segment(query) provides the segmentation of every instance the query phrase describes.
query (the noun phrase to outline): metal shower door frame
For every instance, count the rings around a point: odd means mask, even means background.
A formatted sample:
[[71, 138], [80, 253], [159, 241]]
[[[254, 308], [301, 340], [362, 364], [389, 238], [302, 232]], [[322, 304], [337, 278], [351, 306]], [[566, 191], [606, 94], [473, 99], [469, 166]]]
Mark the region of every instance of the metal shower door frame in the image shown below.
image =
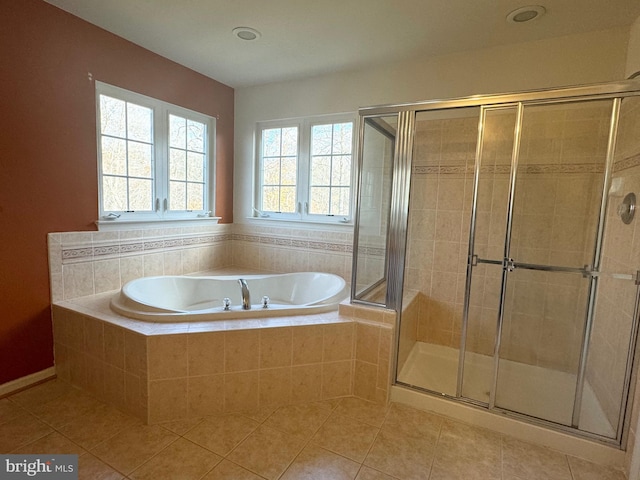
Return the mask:
[[[389, 256], [388, 247], [390, 240], [390, 231], [387, 229], [385, 244], [388, 248], [385, 248], [384, 271], [384, 277], [369, 287], [363, 292], [358, 293], [357, 288], [357, 276], [359, 261], [358, 262], [361, 201], [362, 179], [363, 164], [364, 162], [364, 147], [365, 127], [368, 125], [373, 128], [392, 142], [394, 161], [396, 156], [397, 141], [396, 136], [383, 128], [375, 121], [383, 115], [371, 115], [367, 116], [360, 116], [359, 120], [358, 143], [358, 159], [356, 165], [356, 179], [354, 192], [355, 202], [355, 206], [353, 244], [351, 289], [350, 298], [351, 302], [369, 306], [387, 307], [388, 293], [385, 296], [385, 303], [375, 302], [357, 298], [364, 295], [386, 281], [388, 290], [388, 274]], [[387, 216], [387, 224], [390, 224], [390, 218], [391, 211]], [[394, 194], [392, 188], [391, 193], [392, 199]]]
[[[523, 416], [537, 423], [547, 424], [552, 423], [556, 428], [573, 432], [579, 431], [579, 423], [589, 349], [590, 336], [593, 325], [598, 278], [601, 262], [605, 222], [617, 134], [621, 97], [614, 95], [609, 97], [580, 95], [575, 97], [552, 100], [547, 99], [522, 101], [509, 105], [483, 105], [481, 110], [474, 179], [474, 188], [470, 229], [466, 285], [457, 381], [457, 398], [476, 404], [486, 405], [488, 409]], [[592, 264], [589, 268], [578, 268], [520, 263], [513, 261], [510, 254], [513, 225], [513, 214], [522, 130], [522, 123], [525, 107], [544, 105], [574, 103], [612, 98], [612, 110], [610, 118], [603, 186], [601, 193], [597, 232]], [[573, 405], [571, 425], [566, 426], [496, 406], [502, 337], [507, 286], [509, 273], [517, 268], [555, 272], [578, 273], [590, 279], [587, 300], [587, 304]], [[497, 109], [517, 107], [510, 173], [507, 219], [504, 248], [504, 256], [501, 262], [495, 260], [478, 258], [474, 253], [477, 207], [477, 194], [482, 157], [482, 143], [486, 113]], [[464, 368], [466, 349], [466, 334], [469, 318], [469, 304], [473, 266], [484, 264], [501, 264], [503, 268], [494, 346], [492, 383], [488, 405], [463, 396]], [[616, 440], [619, 445], [622, 439], [622, 417], [616, 427]], [[580, 431], [583, 435], [602, 439], [600, 435]], [[634, 353], [631, 348], [627, 356], [632, 357]], [[629, 386], [625, 385], [625, 397], [628, 393]], [[624, 416], [621, 410], [620, 417]]]
[[[421, 112], [470, 107], [480, 107], [478, 143], [476, 147], [476, 157], [472, 212], [469, 235], [469, 249], [461, 341], [456, 393], [456, 397], [438, 394], [447, 398], [487, 408], [492, 411], [526, 419], [531, 423], [551, 427], [561, 431], [612, 444], [612, 439], [534, 417], [505, 410], [495, 407], [495, 395], [500, 346], [506, 283], [506, 269], [519, 266], [531, 269], [545, 269], [550, 266], [523, 264], [508, 264], [509, 242], [505, 242], [505, 258], [501, 261], [486, 260], [482, 263], [503, 265], [503, 280], [501, 288], [499, 317], [497, 321], [493, 386], [489, 404], [462, 396], [462, 384], [464, 377], [465, 334], [468, 327], [468, 313], [472, 263], [476, 261], [472, 249], [475, 235], [477, 207], [477, 191], [482, 149], [481, 143], [487, 111], [503, 108], [518, 108], [512, 156], [507, 231], [506, 238], [510, 240], [512, 224], [513, 197], [523, 110], [525, 106], [576, 102], [589, 100], [610, 99], [614, 102], [612, 118], [616, 117], [616, 121], [610, 124], [606, 164], [606, 172], [601, 199], [596, 248], [594, 253], [594, 265], [600, 265], [595, 260], [596, 255], [600, 258], [607, 204], [617, 125], [617, 117], [621, 100], [626, 97], [640, 95], [640, 83], [637, 79], [600, 84], [546, 89], [517, 93], [481, 95], [459, 98], [360, 108], [359, 113], [361, 118], [373, 116], [409, 114], [405, 119], [407, 129], [397, 129], [406, 136], [415, 126], [415, 115]], [[405, 250], [409, 204], [409, 187], [411, 176], [412, 145], [410, 141], [400, 149], [396, 146], [394, 169], [399, 166], [401, 175], [393, 181], [392, 203], [396, 209], [395, 227], [390, 233], [396, 239], [390, 239], [396, 253], [387, 257], [388, 266], [394, 260], [401, 262], [388, 282], [386, 306], [395, 309], [397, 313], [396, 330], [396, 354], [393, 361], [396, 365], [401, 319], [404, 263], [406, 258], [399, 258]], [[580, 361], [580, 382], [583, 383], [588, 351], [588, 339], [593, 321], [595, 289], [598, 273], [592, 269], [573, 269], [565, 267], [557, 267], [557, 271], [570, 271], [582, 273], [591, 277], [589, 304]], [[615, 441], [619, 446], [627, 429], [622, 427], [627, 412], [624, 408], [620, 414], [620, 421]], [[639, 305], [637, 305], [630, 345], [635, 347], [638, 330]], [[630, 348], [628, 358], [626, 379], [630, 379], [636, 348]], [[626, 382], [623, 403], [627, 405], [630, 385]], [[580, 407], [574, 400], [573, 425]], [[581, 386], [576, 391], [576, 399], [582, 390]], [[397, 382], [397, 372], [394, 367], [394, 381]], [[357, 222], [354, 237], [358, 235]], [[637, 298], [640, 302], [640, 285]], [[352, 281], [355, 282], [355, 267]]]

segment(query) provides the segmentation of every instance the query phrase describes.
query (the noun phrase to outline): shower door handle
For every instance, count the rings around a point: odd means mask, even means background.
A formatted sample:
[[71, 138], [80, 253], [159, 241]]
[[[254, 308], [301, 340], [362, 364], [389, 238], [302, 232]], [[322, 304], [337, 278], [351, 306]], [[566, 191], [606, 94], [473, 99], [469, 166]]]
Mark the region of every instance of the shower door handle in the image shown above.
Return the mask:
[[472, 266], [477, 266], [477, 264], [483, 264], [498, 265], [503, 266], [504, 263], [503, 260], [497, 260], [490, 259], [480, 258], [476, 255], [471, 256]]
[[518, 262], [510, 258], [504, 258], [502, 264], [504, 269], [511, 272], [515, 269], [521, 269], [551, 272], [560, 272], [581, 274], [584, 278], [591, 278], [600, 276], [601, 272], [593, 269], [586, 265], [581, 268], [553, 265], [534, 264]]

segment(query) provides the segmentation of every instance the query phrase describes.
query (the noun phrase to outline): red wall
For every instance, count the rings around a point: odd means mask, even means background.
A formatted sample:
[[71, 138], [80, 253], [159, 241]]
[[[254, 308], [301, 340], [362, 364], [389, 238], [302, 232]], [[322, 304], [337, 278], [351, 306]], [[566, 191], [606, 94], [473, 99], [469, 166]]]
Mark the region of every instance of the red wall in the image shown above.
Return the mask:
[[0, 0], [0, 384], [53, 366], [53, 353], [47, 254], [47, 232], [94, 230], [98, 214], [97, 191], [95, 85], [88, 77], [89, 72], [98, 80], [217, 117], [216, 213], [226, 223], [232, 222], [233, 128], [234, 90], [229, 87], [168, 60], [69, 14], [40, 0]]

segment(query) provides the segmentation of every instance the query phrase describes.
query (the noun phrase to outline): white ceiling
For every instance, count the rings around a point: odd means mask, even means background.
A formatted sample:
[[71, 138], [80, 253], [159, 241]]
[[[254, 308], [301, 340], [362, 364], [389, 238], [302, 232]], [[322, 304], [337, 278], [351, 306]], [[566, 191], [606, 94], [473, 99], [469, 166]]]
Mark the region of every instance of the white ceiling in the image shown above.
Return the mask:
[[[159, 0], [45, 0], [56, 6], [150, 50], [232, 87], [240, 87], [306, 77], [327, 73], [384, 64], [394, 60], [437, 55], [628, 25], [640, 15], [640, 0], [535, 0], [546, 7], [547, 15], [526, 24], [511, 24], [504, 19], [509, 12], [529, 3], [525, 0]], [[262, 38], [253, 42], [242, 41], [232, 35], [232, 29], [239, 26], [253, 27], [262, 33]]]

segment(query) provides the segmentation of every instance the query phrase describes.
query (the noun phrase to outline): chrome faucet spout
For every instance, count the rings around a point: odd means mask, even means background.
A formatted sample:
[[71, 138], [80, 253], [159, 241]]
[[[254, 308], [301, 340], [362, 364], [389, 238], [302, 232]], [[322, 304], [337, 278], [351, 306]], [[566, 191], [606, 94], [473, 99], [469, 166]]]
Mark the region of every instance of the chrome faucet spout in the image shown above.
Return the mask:
[[246, 280], [242, 279], [239, 279], [238, 282], [239, 282], [241, 287], [242, 301], [242, 309], [247, 310], [251, 309], [250, 293]]

